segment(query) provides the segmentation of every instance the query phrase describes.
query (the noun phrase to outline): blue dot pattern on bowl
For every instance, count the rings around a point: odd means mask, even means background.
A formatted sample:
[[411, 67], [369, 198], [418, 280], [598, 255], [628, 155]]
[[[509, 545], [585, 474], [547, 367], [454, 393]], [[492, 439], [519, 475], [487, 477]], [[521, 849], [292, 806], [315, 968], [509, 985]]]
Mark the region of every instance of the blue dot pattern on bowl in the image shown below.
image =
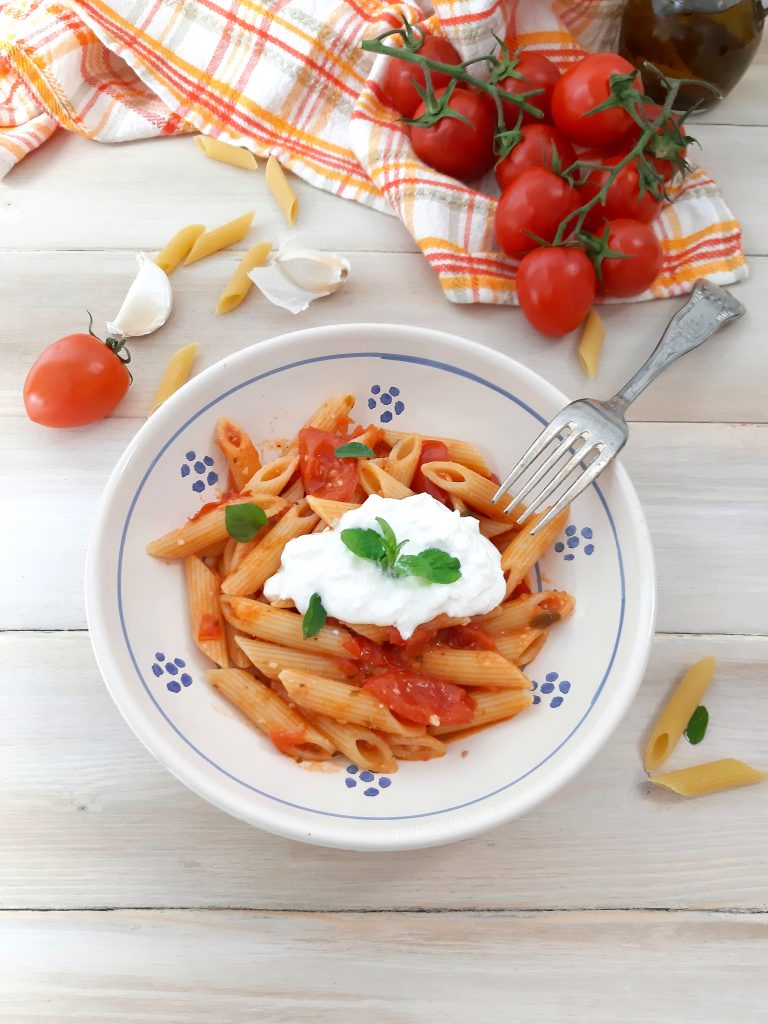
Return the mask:
[[193, 678], [188, 672], [183, 671], [186, 667], [186, 662], [181, 658], [169, 658], [161, 651], [156, 651], [151, 669], [154, 676], [159, 679], [170, 678], [166, 680], [166, 689], [172, 693], [178, 693], [192, 684]]
[[564, 561], [573, 561], [577, 551], [583, 551], [584, 555], [591, 556], [596, 548], [593, 542], [593, 530], [589, 527], [584, 527], [579, 531], [575, 525], [571, 524], [565, 529], [565, 539], [557, 542], [554, 546], [554, 551], [559, 554], [563, 554]]
[[361, 771], [356, 764], [347, 765], [344, 782], [347, 789], [356, 789], [360, 783], [364, 784], [363, 795], [367, 797], [376, 797], [384, 790], [391, 786], [392, 781], [388, 776], [382, 775], [376, 776], [373, 772], [366, 770]]
[[380, 422], [386, 424], [391, 422], [393, 418], [401, 415], [405, 409], [405, 404], [400, 397], [400, 389], [394, 385], [385, 390], [381, 385], [375, 384], [370, 388], [370, 395], [367, 401], [368, 409], [373, 411], [380, 407], [384, 407], [379, 416]]
[[180, 475], [183, 480], [193, 476], [194, 478], [191, 484], [192, 491], [198, 494], [203, 493], [207, 487], [212, 487], [218, 483], [218, 475], [213, 467], [215, 462], [209, 454], [199, 458], [194, 450], [185, 452], [184, 461], [180, 468]]
[[544, 682], [540, 684], [537, 680], [532, 680], [533, 700], [534, 705], [548, 701], [549, 707], [556, 708], [562, 705], [566, 696], [570, 692], [572, 685], [568, 679], [561, 679], [557, 672], [550, 672], [546, 674]]

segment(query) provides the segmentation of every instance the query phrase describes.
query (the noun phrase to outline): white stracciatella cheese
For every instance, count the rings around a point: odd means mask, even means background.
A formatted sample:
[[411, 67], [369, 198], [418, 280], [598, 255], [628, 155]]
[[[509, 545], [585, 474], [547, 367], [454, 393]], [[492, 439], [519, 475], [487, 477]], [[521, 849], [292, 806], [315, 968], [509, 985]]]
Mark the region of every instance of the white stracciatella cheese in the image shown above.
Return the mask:
[[[317, 592], [328, 615], [344, 622], [396, 627], [406, 640], [417, 627], [443, 613], [456, 618], [489, 612], [504, 599], [505, 583], [497, 548], [479, 532], [479, 524], [473, 517], [464, 517], [424, 493], [401, 499], [387, 499], [371, 494], [360, 508], [345, 512], [335, 529], [291, 539], [283, 551], [280, 570], [263, 585], [267, 600], [291, 599], [303, 615], [313, 594]], [[341, 530], [355, 528], [379, 530], [377, 516], [388, 522], [399, 541], [406, 541], [401, 554], [414, 556], [428, 548], [437, 548], [460, 560], [461, 578], [450, 584], [433, 583], [414, 576], [397, 577], [383, 571], [377, 564], [353, 554], [340, 539]]]

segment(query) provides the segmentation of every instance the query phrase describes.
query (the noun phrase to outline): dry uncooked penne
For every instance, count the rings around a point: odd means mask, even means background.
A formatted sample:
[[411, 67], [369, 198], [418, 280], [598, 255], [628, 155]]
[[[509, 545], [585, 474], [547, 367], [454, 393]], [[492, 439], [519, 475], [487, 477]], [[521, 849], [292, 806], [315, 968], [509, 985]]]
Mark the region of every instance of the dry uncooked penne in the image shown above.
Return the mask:
[[154, 262], [169, 275], [189, 253], [197, 239], [205, 233], [205, 225], [192, 224], [179, 230], [158, 254]]
[[759, 783], [768, 780], [768, 772], [759, 771], [739, 760], [728, 758], [651, 776], [650, 781], [655, 785], [672, 790], [682, 796], [695, 797]]
[[655, 724], [645, 750], [644, 765], [647, 772], [656, 772], [672, 752], [683, 734], [693, 713], [700, 703], [713, 677], [716, 665], [716, 659], [710, 656], [702, 659], [689, 668], [664, 707]]

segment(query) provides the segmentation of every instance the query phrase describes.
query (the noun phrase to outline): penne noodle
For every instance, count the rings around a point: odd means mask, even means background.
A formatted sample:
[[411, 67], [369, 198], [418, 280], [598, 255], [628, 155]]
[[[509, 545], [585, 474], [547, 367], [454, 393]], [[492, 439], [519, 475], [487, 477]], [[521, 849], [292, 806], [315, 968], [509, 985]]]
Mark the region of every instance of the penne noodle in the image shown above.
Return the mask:
[[337, 432], [349, 423], [349, 414], [355, 402], [355, 397], [351, 392], [333, 396], [325, 401], [306, 422], [305, 426], [329, 432]]
[[243, 560], [236, 570], [223, 580], [221, 588], [223, 593], [236, 596], [244, 596], [260, 590], [266, 580], [279, 570], [283, 548], [290, 540], [310, 532], [318, 521], [318, 517], [314, 514], [304, 500], [297, 505], [292, 506]]
[[472, 695], [475, 705], [474, 720], [468, 725], [450, 725], [430, 727], [430, 734], [437, 736], [450, 736], [471, 735], [476, 728], [513, 717], [531, 705], [534, 699], [529, 692], [522, 690], [497, 690], [493, 691], [475, 691]]
[[180, 229], [157, 255], [154, 262], [169, 275], [189, 253], [197, 239], [205, 233], [205, 226], [193, 224]]
[[478, 515], [475, 516], [479, 523], [480, 532], [486, 537], [494, 540], [498, 537], [513, 531], [518, 530], [516, 524], [509, 522], [506, 523], [494, 520]]
[[534, 536], [530, 532], [546, 514], [546, 510], [532, 518], [509, 543], [502, 553], [501, 566], [507, 577], [506, 592], [508, 596], [519, 584], [550, 547], [567, 522], [568, 516], [568, 508], [567, 507]]
[[210, 159], [248, 170], [258, 170], [258, 163], [253, 153], [241, 146], [237, 146], [223, 141], [202, 135], [195, 136], [196, 145], [204, 155]]
[[236, 489], [243, 490], [246, 484], [261, 467], [259, 455], [248, 433], [241, 427], [225, 417], [220, 417], [216, 424], [215, 439], [218, 446], [224, 455]]
[[[429, 440], [437, 441], [445, 445], [449, 452], [451, 460], [471, 469], [483, 476], [487, 476], [491, 472], [487, 462], [475, 446], [463, 440], [441, 437], [434, 435], [421, 435], [422, 442]], [[397, 441], [407, 435], [403, 432], [384, 428], [383, 437], [389, 445], [393, 447]]]
[[358, 474], [360, 483], [367, 494], [376, 494], [386, 498], [402, 498], [410, 496], [414, 493], [411, 489], [391, 475], [379, 464], [371, 460], [358, 460]]
[[384, 738], [371, 730], [358, 725], [340, 723], [323, 715], [308, 715], [309, 721], [333, 743], [336, 749], [361, 769], [381, 773], [394, 773], [397, 769], [397, 764], [390, 747]]
[[250, 229], [254, 214], [253, 210], [246, 214], [198, 236], [195, 240], [183, 264], [188, 265], [193, 263], [240, 241], [245, 237]]
[[150, 411], [150, 415], [188, 380], [192, 365], [199, 347], [196, 343], [191, 343], [175, 351], [170, 358], [163, 373]]
[[435, 678], [450, 681], [468, 687], [523, 689], [532, 689], [532, 684], [516, 666], [496, 652], [481, 650], [466, 650], [444, 647], [438, 647], [427, 651], [418, 659], [419, 668], [426, 674]]
[[221, 667], [227, 668], [228, 664], [227, 642], [219, 600], [220, 577], [195, 556], [185, 558], [184, 563], [188, 597], [190, 626], [193, 638], [199, 649]]
[[302, 617], [298, 612], [279, 609], [260, 601], [236, 597], [222, 603], [227, 619], [241, 631], [257, 638], [299, 650], [326, 654], [333, 657], [348, 658], [350, 653], [343, 644], [349, 637], [349, 633], [339, 626], [324, 625], [316, 636], [305, 639], [302, 632]]
[[240, 305], [254, 284], [248, 275], [250, 271], [265, 264], [271, 251], [272, 242], [262, 242], [250, 247], [241, 259], [221, 294], [216, 307], [216, 313], [220, 315], [229, 313]]
[[423, 726], [408, 725], [397, 720], [385, 705], [370, 692], [343, 682], [319, 676], [312, 673], [287, 670], [280, 674], [280, 681], [291, 699], [302, 708], [341, 723], [359, 725], [382, 732], [398, 735], [420, 735], [425, 731]]
[[459, 463], [435, 461], [422, 465], [422, 472], [429, 480], [450, 494], [456, 496], [487, 517], [511, 525], [509, 518], [504, 516], [504, 509], [495, 504], [491, 500], [498, 489], [498, 485], [474, 471]]
[[304, 487], [300, 476], [297, 476], [295, 480], [286, 487], [282, 492], [282, 496], [289, 502], [296, 503], [305, 497]]
[[478, 621], [486, 632], [495, 637], [502, 634], [529, 626], [536, 628], [546, 628], [572, 615], [575, 603], [571, 595], [561, 591], [542, 591], [534, 594], [527, 594], [504, 603], [489, 613], [479, 617]]
[[279, 162], [274, 156], [270, 154], [265, 170], [265, 180], [272, 194], [282, 211], [288, 224], [292, 226], [297, 219], [299, 208], [298, 199], [289, 183]]
[[349, 440], [364, 444], [373, 449], [383, 441], [383, 432], [382, 428], [370, 425], [360, 433], [352, 436]]
[[331, 499], [318, 498], [314, 496], [307, 496], [307, 502], [311, 509], [319, 516], [323, 523], [331, 527], [335, 527], [343, 514], [348, 511], [356, 509], [361, 506], [357, 503], [351, 503], [335, 501]]
[[384, 470], [408, 488], [411, 484], [421, 453], [422, 442], [420, 436], [416, 434], [409, 434], [397, 440], [384, 461]]
[[349, 623], [348, 626], [353, 632], [368, 639], [377, 644], [382, 644], [390, 640], [391, 636], [391, 628], [387, 627], [370, 624], [353, 624]]
[[768, 773], [753, 768], [740, 760], [728, 758], [656, 775], [650, 775], [650, 782], [658, 786], [669, 789], [684, 797], [694, 797], [754, 784], [768, 780]]
[[303, 670], [331, 678], [345, 680], [346, 674], [332, 657], [311, 653], [304, 649], [288, 648], [275, 643], [259, 640], [240, 634], [237, 638], [237, 646], [241, 653], [245, 655], [247, 663], [254, 665], [267, 679], [278, 680], [281, 672], [287, 669], [299, 671]]
[[242, 638], [242, 634], [230, 623], [224, 619], [224, 626], [226, 635], [227, 649], [230, 663], [236, 668], [247, 669], [251, 667], [251, 663], [243, 650], [237, 642], [238, 638]]
[[258, 469], [245, 484], [243, 489], [252, 492], [279, 494], [288, 483], [296, 470], [298, 465], [298, 458], [294, 455], [286, 454], [265, 464]]
[[537, 655], [546, 640], [546, 630], [525, 627], [519, 630], [495, 637], [495, 643], [498, 653], [518, 667], [529, 664]]
[[194, 552], [197, 556], [205, 560], [220, 560], [227, 542], [225, 541], [219, 541], [204, 548], [198, 551]]
[[426, 734], [416, 737], [387, 736], [387, 739], [391, 750], [396, 759], [407, 761], [425, 761], [446, 755], [447, 746], [434, 735]]
[[242, 669], [228, 668], [208, 671], [208, 678], [214, 688], [237, 708], [263, 733], [270, 739], [280, 752], [296, 759], [315, 760], [328, 760], [335, 752], [333, 743], [309, 723], [281, 697], [267, 686]]
[[644, 767], [647, 772], [655, 772], [671, 754], [684, 732], [693, 713], [699, 705], [713, 677], [716, 665], [715, 657], [705, 657], [689, 668], [665, 705], [654, 726], [644, 754]]
[[585, 371], [590, 378], [595, 378], [602, 348], [605, 338], [605, 327], [603, 322], [596, 310], [592, 309], [587, 316], [578, 350], [579, 358]]
[[228, 575], [233, 569], [234, 558], [238, 543], [240, 543], [231, 537], [226, 541], [222, 555], [220, 568], [222, 575]]
[[229, 539], [226, 524], [226, 507], [235, 504], [254, 504], [262, 508], [269, 519], [275, 518], [287, 508], [288, 504], [283, 498], [268, 494], [242, 495], [226, 501], [192, 519], [188, 520], [180, 527], [151, 542], [147, 547], [147, 553], [155, 557], [169, 559], [176, 559], [199, 553], [213, 545]]

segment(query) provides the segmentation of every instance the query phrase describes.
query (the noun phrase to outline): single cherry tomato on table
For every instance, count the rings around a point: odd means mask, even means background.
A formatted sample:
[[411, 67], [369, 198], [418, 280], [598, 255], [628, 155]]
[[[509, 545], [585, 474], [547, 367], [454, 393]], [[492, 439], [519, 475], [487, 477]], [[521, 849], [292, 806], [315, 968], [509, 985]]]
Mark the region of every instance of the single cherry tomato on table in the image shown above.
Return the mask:
[[556, 153], [560, 168], [565, 171], [576, 159], [575, 153], [569, 142], [552, 126], [544, 124], [531, 124], [522, 127], [520, 138], [508, 154], [496, 166], [495, 173], [498, 185], [502, 190], [525, 171], [535, 167], [553, 168], [553, 152]]
[[608, 222], [607, 246], [610, 250], [626, 254], [626, 258], [607, 257], [601, 261], [602, 292], [607, 296], [628, 297], [645, 291], [657, 277], [662, 265], [662, 251], [658, 239], [650, 226], [637, 220], [617, 219]]
[[[493, 106], [486, 96], [460, 86], [453, 89], [448, 98], [446, 88], [436, 93], [437, 102], [443, 101], [447, 109], [459, 115], [461, 119], [447, 112], [432, 124], [413, 125], [411, 131], [412, 145], [419, 158], [437, 171], [466, 182], [477, 180], [492, 167], [495, 159], [493, 148], [496, 122]], [[422, 102], [414, 114], [415, 121], [427, 114], [427, 107]]]
[[[512, 94], [518, 95], [535, 90], [543, 90], [527, 98], [526, 102], [541, 111], [543, 120], [549, 119], [552, 94], [561, 75], [557, 66], [541, 54], [534, 51], [520, 51], [514, 70], [515, 74], [511, 74], [495, 83], [502, 90]], [[501, 99], [501, 103], [506, 127], [511, 129], [517, 125], [520, 109], [513, 101]], [[523, 111], [521, 124], [537, 123], [536, 116]]]
[[[410, 118], [423, 100], [414, 86], [414, 82], [423, 90], [426, 86], [424, 69], [415, 64], [399, 58], [391, 57], [388, 61], [382, 86], [382, 90], [392, 106], [404, 117]], [[461, 56], [447, 40], [437, 36], [426, 34], [420, 48], [417, 52], [427, 58], [444, 64], [455, 65], [461, 63]], [[450, 80], [449, 75], [439, 71], [430, 71], [432, 85], [436, 90], [447, 85]]]
[[[557, 128], [573, 143], [585, 146], [611, 147], [629, 137], [636, 123], [627, 111], [620, 107], [614, 107], [594, 113], [589, 112], [610, 98], [610, 78], [614, 75], [626, 75], [635, 71], [632, 65], [619, 55], [610, 53], [595, 53], [587, 56], [566, 71], [557, 82], [552, 95], [551, 106], [552, 119]], [[637, 75], [632, 86], [639, 93], [641, 88]]]
[[299, 431], [299, 469], [303, 485], [306, 493], [317, 497], [346, 502], [350, 500], [356, 489], [358, 481], [357, 465], [355, 458], [338, 458], [335, 454], [335, 449], [346, 443], [348, 438], [311, 427], [305, 427]]
[[370, 691], [402, 719], [419, 724], [457, 725], [470, 723], [474, 716], [474, 702], [461, 686], [408, 671], [396, 671], [372, 678], [362, 689]]
[[[636, 159], [632, 159], [628, 164], [619, 171], [609, 187], [605, 199], [591, 210], [585, 223], [593, 228], [598, 226], [604, 220], [623, 219], [627, 218], [649, 223], [656, 217], [662, 204], [647, 188], [641, 195], [640, 184], [640, 173]], [[621, 154], [600, 158], [600, 164], [608, 169], [590, 171], [584, 183], [580, 188], [582, 203], [593, 197], [604, 185], [613, 167], [623, 159]]]
[[524, 172], [505, 188], [498, 202], [494, 224], [495, 236], [504, 252], [510, 255], [528, 252], [540, 244], [529, 235], [534, 235], [548, 242], [552, 241], [562, 220], [575, 210], [580, 204], [579, 196], [574, 188], [559, 176], [543, 167], [534, 167]]
[[575, 329], [583, 321], [594, 301], [596, 290], [596, 276], [592, 264], [583, 249], [576, 247], [542, 247], [527, 254], [520, 263], [517, 275], [517, 294], [521, 309], [531, 324], [542, 333], [554, 337], [560, 337]]
[[97, 421], [112, 412], [126, 394], [131, 380], [126, 364], [130, 359], [121, 341], [109, 338], [105, 343], [91, 333], [77, 333], [59, 339], [43, 351], [29, 371], [24, 384], [23, 397], [26, 413], [31, 420], [44, 426], [60, 428], [81, 426]]

